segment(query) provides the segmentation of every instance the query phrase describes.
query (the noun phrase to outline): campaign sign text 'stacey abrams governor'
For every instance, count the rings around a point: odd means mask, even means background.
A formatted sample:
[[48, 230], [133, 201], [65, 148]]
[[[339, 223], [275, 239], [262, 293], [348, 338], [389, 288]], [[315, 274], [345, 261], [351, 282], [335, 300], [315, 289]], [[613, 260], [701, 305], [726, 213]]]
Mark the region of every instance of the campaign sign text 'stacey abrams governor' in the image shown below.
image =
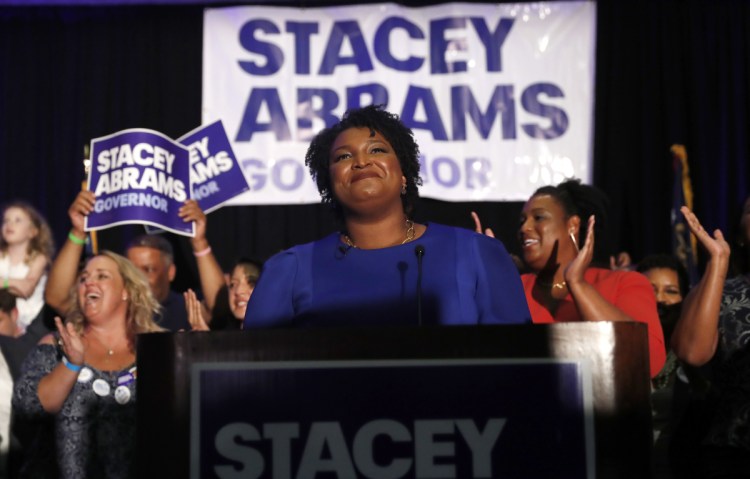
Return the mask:
[[94, 211], [87, 216], [85, 230], [91, 231], [128, 223], [139, 223], [158, 227], [179, 234], [190, 236], [194, 235], [194, 225], [183, 221], [178, 215], [178, 211], [183, 202], [190, 197], [191, 186], [188, 149], [158, 132], [145, 129], [129, 129], [104, 137], [93, 139], [91, 143], [91, 166], [87, 188], [96, 195]]
[[452, 201], [525, 201], [539, 186], [556, 183], [572, 176], [591, 181], [596, 1], [499, 4], [465, 2], [412, 8], [390, 3], [312, 8], [237, 7], [206, 9], [204, 18], [203, 67], [203, 124], [221, 118], [252, 190], [233, 199], [231, 204], [295, 204], [321, 201], [303, 161], [311, 139], [322, 128], [334, 124], [347, 109], [372, 104], [382, 104], [412, 128], [420, 148], [421, 175], [424, 181], [420, 196]]
[[196, 364], [193, 369], [191, 400], [191, 478], [257, 478], [298, 479], [322, 477], [355, 478], [459, 478], [554, 479], [594, 477], [593, 434], [590, 375], [586, 362], [559, 362], [547, 360], [448, 360], [273, 362]]
[[236, 159], [222, 122], [218, 120], [208, 125], [202, 126], [178, 139], [178, 141], [189, 149], [191, 176], [193, 184], [193, 197], [199, 204], [202, 210], [207, 213], [219, 208], [227, 201], [248, 190], [249, 186]]

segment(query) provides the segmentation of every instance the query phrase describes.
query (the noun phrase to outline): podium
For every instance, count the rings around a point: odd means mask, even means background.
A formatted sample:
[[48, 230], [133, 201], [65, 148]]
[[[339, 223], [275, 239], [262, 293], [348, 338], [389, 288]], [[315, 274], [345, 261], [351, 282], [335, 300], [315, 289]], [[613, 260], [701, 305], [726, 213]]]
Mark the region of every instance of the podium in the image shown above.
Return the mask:
[[140, 477], [515, 477], [650, 478], [651, 430], [649, 363], [646, 325], [639, 323], [594, 322], [515, 326], [469, 326], [270, 330], [223, 332], [150, 333], [138, 337], [137, 466]]

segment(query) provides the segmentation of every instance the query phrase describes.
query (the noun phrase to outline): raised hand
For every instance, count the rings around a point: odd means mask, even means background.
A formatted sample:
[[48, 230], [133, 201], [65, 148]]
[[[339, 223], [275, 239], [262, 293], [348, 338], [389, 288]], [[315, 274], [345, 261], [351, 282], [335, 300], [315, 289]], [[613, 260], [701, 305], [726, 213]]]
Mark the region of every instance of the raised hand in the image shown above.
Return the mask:
[[187, 199], [180, 208], [177, 215], [186, 222], [195, 222], [195, 235], [192, 241], [194, 244], [202, 242], [206, 237], [206, 227], [207, 221], [206, 216], [200, 207], [197, 201], [193, 199]]
[[95, 194], [87, 190], [81, 190], [69, 208], [68, 212], [73, 228], [77, 233], [82, 234], [84, 233], [84, 224], [86, 216], [94, 210], [95, 200]]
[[632, 262], [630, 255], [626, 252], [621, 252], [616, 256], [610, 256], [610, 269], [614, 271], [615, 270], [629, 270], [633, 267]]
[[712, 258], [728, 258], [730, 254], [730, 246], [719, 229], [714, 230], [712, 237], [702, 226], [696, 215], [686, 206], [682, 206], [681, 211], [685, 218], [690, 230]]
[[184, 294], [183, 292], [189, 322], [191, 325], [193, 331], [208, 331], [209, 327], [203, 317], [202, 312], [202, 307], [195, 293], [192, 289], [188, 289]]
[[488, 236], [493, 238], [495, 237], [494, 233], [492, 229], [488, 228], [483, 231], [480, 219], [476, 212], [472, 211], [471, 214], [473, 220], [475, 224], [475, 231], [480, 234], [484, 234]]
[[591, 215], [588, 221], [588, 228], [586, 238], [583, 246], [578, 251], [576, 258], [568, 264], [564, 271], [564, 276], [566, 283], [570, 286], [584, 281], [584, 273], [591, 263], [594, 251], [594, 243], [595, 239], [594, 234], [595, 216]]

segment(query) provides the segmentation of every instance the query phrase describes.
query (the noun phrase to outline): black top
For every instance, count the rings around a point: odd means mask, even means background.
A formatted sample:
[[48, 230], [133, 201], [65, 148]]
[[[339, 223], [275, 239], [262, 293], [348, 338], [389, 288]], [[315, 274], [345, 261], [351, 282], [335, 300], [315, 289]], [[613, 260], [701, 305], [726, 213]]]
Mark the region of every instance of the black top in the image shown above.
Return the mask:
[[155, 322], [160, 326], [172, 332], [176, 332], [180, 330], [190, 331], [191, 327], [187, 318], [184, 297], [181, 295], [171, 290], [165, 301], [160, 304], [163, 308], [161, 317], [155, 317]]

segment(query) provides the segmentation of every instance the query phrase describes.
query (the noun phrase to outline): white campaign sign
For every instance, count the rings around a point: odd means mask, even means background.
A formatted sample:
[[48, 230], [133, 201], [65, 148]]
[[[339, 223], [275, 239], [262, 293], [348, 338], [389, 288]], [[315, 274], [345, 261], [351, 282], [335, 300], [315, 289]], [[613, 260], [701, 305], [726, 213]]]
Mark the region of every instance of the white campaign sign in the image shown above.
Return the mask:
[[290, 204], [319, 202], [319, 195], [303, 162], [307, 146], [317, 131], [336, 122], [347, 109], [374, 103], [383, 104], [414, 130], [422, 155], [422, 196], [450, 201], [484, 201], [525, 200], [537, 187], [575, 176], [588, 183], [591, 179], [595, 34], [595, 2], [554, 2], [529, 4], [453, 4], [416, 8], [387, 4], [302, 9], [259, 7], [207, 8], [204, 20], [203, 124], [222, 119], [251, 189], [229, 204]]

